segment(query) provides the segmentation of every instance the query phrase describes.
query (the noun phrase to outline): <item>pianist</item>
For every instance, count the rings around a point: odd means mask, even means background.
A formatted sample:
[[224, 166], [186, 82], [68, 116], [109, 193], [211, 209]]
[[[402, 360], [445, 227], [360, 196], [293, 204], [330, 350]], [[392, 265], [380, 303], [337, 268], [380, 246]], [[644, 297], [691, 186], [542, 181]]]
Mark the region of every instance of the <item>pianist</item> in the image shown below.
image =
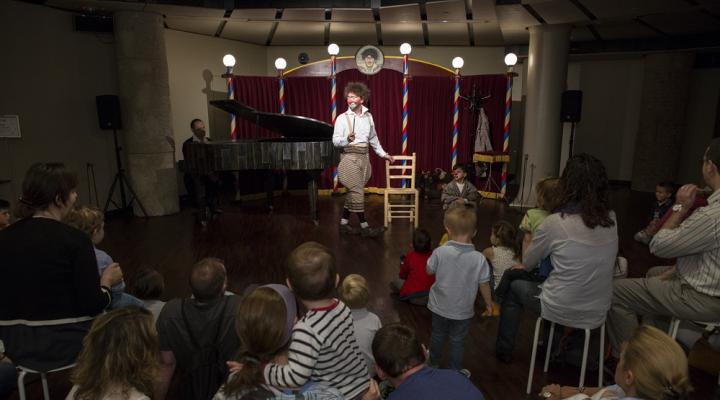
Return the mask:
[[[379, 141], [372, 116], [363, 103], [369, 99], [370, 91], [365, 84], [357, 82], [350, 82], [345, 88], [344, 92], [348, 106], [348, 110], [336, 119], [333, 137], [334, 146], [342, 148], [341, 160], [338, 169], [339, 180], [348, 190], [340, 224], [340, 233], [359, 234], [366, 237], [375, 237], [383, 232], [384, 228], [373, 228], [368, 225], [364, 213], [364, 187], [371, 175], [371, 168], [369, 160], [369, 146], [373, 149], [378, 156], [393, 162], [393, 157], [384, 151]], [[360, 224], [360, 230], [350, 227], [349, 222], [351, 212], [358, 216]]]
[[[185, 172], [184, 181], [188, 194], [200, 211], [199, 217], [201, 223], [206, 223], [209, 218], [208, 212], [215, 214], [223, 213], [218, 206], [219, 202], [219, 178], [214, 174], [199, 175], [194, 173]], [[207, 143], [211, 140], [207, 135], [203, 121], [199, 119], [193, 119], [190, 124], [193, 136], [184, 141], [182, 150], [184, 159], [188, 160], [188, 147], [193, 143]]]

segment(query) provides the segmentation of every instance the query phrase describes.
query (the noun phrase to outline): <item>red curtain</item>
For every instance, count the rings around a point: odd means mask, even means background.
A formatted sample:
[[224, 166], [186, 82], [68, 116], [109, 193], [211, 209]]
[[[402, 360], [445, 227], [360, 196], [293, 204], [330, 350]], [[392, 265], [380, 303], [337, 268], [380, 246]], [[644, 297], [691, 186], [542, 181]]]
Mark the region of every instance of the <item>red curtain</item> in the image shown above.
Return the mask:
[[[418, 159], [417, 171], [428, 170], [439, 167], [449, 171], [451, 160], [453, 98], [454, 81], [452, 77], [425, 77], [419, 76], [410, 78], [409, 85], [408, 116], [408, 153], [416, 152]], [[337, 74], [338, 117], [348, 109], [342, 91], [348, 82], [357, 81], [366, 83], [371, 91], [370, 101], [366, 104], [373, 116], [380, 141], [384, 149], [391, 154], [401, 154], [402, 100], [402, 74], [392, 70], [382, 70], [377, 75], [367, 76], [356, 70], [346, 70]], [[293, 115], [300, 115], [330, 122], [330, 79], [322, 77], [287, 77], [285, 86], [286, 112]], [[502, 124], [504, 112], [505, 75], [477, 75], [461, 77], [461, 95], [467, 97], [471, 94], [473, 86], [477, 97], [492, 96], [482, 104], [490, 122], [492, 145], [496, 151], [502, 150]], [[261, 111], [279, 112], [278, 77], [235, 77], [234, 82], [238, 100]], [[469, 104], [461, 99], [459, 117], [459, 162], [466, 163], [472, 161], [473, 141], [478, 115], [469, 109]], [[372, 176], [368, 187], [385, 187], [384, 164], [371, 150]], [[255, 137], [256, 129], [252, 123], [241, 121], [239, 125], [239, 138]], [[321, 183], [322, 187], [329, 188], [332, 184], [329, 174], [325, 173]], [[499, 181], [499, 165], [493, 175]], [[261, 131], [261, 137], [268, 137], [269, 133]]]

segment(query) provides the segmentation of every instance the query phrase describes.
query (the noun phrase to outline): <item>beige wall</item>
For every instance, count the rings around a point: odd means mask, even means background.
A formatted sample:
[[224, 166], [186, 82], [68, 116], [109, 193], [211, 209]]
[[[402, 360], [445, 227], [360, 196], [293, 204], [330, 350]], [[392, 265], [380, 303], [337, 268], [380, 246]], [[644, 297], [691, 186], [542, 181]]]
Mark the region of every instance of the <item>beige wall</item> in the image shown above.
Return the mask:
[[88, 188], [86, 176], [86, 163], [94, 164], [97, 187], [102, 206], [115, 171], [115, 162], [111, 131], [99, 130], [95, 102], [96, 94], [116, 94], [116, 73], [112, 35], [74, 32], [71, 14], [46, 7], [13, 1], [0, 1], [0, 41], [2, 45], [0, 114], [19, 114], [22, 134], [22, 139], [0, 139], [0, 179], [12, 179], [12, 184], [0, 186], [0, 196], [13, 201], [19, 196], [24, 173], [31, 164], [38, 161], [61, 161], [80, 174], [79, 202], [88, 203]]

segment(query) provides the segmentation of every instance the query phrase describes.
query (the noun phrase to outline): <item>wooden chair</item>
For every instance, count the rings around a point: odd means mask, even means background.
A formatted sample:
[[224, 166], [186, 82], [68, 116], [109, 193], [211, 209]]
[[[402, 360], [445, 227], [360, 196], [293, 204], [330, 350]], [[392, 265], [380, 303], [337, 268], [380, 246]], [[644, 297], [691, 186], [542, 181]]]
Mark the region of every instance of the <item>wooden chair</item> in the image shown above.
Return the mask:
[[[419, 192], [416, 188], [415, 184], [416, 170], [415, 166], [416, 160], [416, 156], [414, 152], [411, 156], [394, 156], [395, 163], [386, 162], [386, 187], [384, 191], [384, 226], [387, 227], [392, 220], [402, 218], [411, 220], [414, 224], [415, 229], [419, 226]], [[405, 188], [397, 186], [405, 182]], [[393, 181], [397, 183], [393, 187]]]

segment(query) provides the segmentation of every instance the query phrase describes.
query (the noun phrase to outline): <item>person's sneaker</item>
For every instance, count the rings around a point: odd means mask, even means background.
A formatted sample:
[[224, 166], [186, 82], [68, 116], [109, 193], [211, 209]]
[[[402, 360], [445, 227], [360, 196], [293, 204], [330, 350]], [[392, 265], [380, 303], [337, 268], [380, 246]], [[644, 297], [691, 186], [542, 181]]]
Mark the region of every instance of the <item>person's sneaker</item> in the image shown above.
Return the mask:
[[361, 228], [360, 233], [361, 237], [367, 237], [374, 238], [379, 236], [384, 233], [385, 229], [384, 227], [371, 227], [369, 226], [365, 228]]
[[641, 230], [634, 235], [634, 240], [644, 244], [649, 244], [652, 238], [652, 236], [651, 236], [644, 231], [646, 230]]
[[346, 234], [355, 235], [359, 233], [360, 233], [357, 228], [355, 228], [348, 224], [341, 224], [340, 227], [340, 233], [342, 234]]
[[466, 377], [466, 378], [470, 379], [471, 375], [471, 372], [469, 370], [465, 369], [461, 369], [457, 371]]

